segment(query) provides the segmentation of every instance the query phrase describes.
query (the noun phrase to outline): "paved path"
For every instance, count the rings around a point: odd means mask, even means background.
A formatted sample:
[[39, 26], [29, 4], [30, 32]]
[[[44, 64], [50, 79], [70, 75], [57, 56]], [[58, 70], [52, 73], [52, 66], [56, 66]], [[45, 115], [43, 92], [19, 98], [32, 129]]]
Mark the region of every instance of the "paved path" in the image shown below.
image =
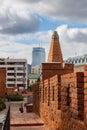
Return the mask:
[[22, 114], [19, 110], [19, 108], [20, 104], [16, 103], [15, 104], [11, 104], [11, 114], [10, 127], [11, 125], [10, 130], [45, 130], [44, 125], [44, 123], [39, 116], [38, 116], [34, 113], [26, 113], [26, 111], [24, 107], [24, 111]]

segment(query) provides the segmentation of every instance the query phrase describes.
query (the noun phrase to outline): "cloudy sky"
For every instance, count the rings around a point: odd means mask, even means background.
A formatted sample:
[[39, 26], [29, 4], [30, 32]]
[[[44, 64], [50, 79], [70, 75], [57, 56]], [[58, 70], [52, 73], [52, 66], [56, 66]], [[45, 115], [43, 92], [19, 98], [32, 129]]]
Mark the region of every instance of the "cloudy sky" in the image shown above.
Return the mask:
[[46, 55], [48, 55], [49, 47], [51, 39], [52, 34], [54, 30], [58, 31], [59, 36], [62, 49], [62, 51], [64, 59], [74, 56], [85, 54], [87, 54], [87, 0], [54, 0], [56, 1], [50, 0], [4, 0], [0, 0], [0, 58], [8, 58], [6, 57], [15, 58], [27, 58], [29, 64], [31, 64], [32, 60], [32, 48], [35, 47], [42, 46], [40, 47], [45, 47], [46, 51]]

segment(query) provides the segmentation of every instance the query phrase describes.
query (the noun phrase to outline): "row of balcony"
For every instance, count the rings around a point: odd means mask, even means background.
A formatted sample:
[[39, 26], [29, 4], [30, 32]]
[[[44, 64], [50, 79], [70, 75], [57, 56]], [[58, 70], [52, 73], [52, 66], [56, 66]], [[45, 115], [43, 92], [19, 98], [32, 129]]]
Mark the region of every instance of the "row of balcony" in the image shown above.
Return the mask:
[[28, 71], [22, 70], [7, 70], [7, 73], [26, 73]]
[[25, 84], [27, 82], [25, 81], [6, 81], [6, 84]]

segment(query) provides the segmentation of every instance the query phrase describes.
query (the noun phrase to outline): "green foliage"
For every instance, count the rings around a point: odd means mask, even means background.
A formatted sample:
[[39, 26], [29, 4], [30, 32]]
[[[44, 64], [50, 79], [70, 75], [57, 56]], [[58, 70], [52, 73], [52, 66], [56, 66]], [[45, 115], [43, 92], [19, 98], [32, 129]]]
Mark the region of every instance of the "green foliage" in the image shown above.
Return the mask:
[[3, 101], [0, 100], [0, 111], [1, 111], [6, 108], [6, 106]]
[[23, 96], [18, 94], [8, 94], [10, 95], [6, 95], [6, 97], [8, 100], [9, 101], [23, 101]]

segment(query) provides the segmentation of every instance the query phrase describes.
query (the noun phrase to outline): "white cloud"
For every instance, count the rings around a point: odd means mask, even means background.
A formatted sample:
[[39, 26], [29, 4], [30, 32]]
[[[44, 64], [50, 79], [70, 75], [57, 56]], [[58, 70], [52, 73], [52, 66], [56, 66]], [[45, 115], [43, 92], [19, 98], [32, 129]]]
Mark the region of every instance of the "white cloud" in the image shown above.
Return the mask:
[[6, 8], [5, 10], [0, 13], [0, 33], [5, 34], [11, 34], [9, 35], [23, 33], [34, 32], [36, 31], [40, 23], [40, 19], [39, 19], [34, 15], [31, 14], [27, 11], [18, 10], [20, 11], [18, 12], [14, 9], [10, 8]]
[[87, 16], [87, 0], [78, 0], [80, 1], [72, 0], [74, 1], [66, 0], [54, 0], [56, 1], [50, 0], [50, 2], [47, 0], [13, 0], [4, 0], [2, 1], [0, 0], [0, 33], [9, 34], [15, 34], [22, 33], [33, 32], [37, 30], [40, 24], [40, 18], [38, 17], [36, 17], [36, 15], [47, 16], [49, 19], [49, 17], [53, 19], [59, 20], [72, 21], [80, 23], [87, 23], [86, 14]]
[[[74, 0], [70, 1], [72, 0], [54, 0], [56, 1], [50, 0], [50, 2], [47, 0], [18, 0], [20, 1], [14, 0], [16, 3], [15, 2], [16, 6], [18, 2], [19, 3], [18, 6], [22, 7], [23, 4], [24, 8], [26, 6], [31, 12], [47, 16], [55, 19], [62, 20], [63, 20], [82, 22], [86, 23], [87, 21], [86, 16], [87, 12], [86, 14], [87, 10], [87, 0], [82, 0], [84, 1], [80, 0], [78, 1]], [[17, 6], [16, 7], [17, 9]]]
[[[27, 59], [29, 64], [31, 64], [32, 60], [32, 48], [34, 47], [38, 47], [39, 45], [46, 48], [46, 53], [48, 50], [49, 42], [48, 42], [50, 39], [51, 35], [49, 35], [53, 32], [49, 31], [47, 32], [38, 32], [34, 34], [33, 33], [29, 34], [30, 33], [26, 34], [22, 34], [21, 36], [21, 34], [14, 36], [13, 34], [12, 36], [8, 35], [4, 36], [6, 35], [0, 35], [0, 57], [7, 58], [7, 57], [14, 58], [25, 58]], [[32, 43], [25, 44], [27, 40], [28, 42], [29, 40], [33, 41], [37, 41], [35, 42], [34, 43], [30, 44]], [[22, 43], [20, 42], [24, 41], [24, 43]], [[38, 41], [38, 43], [35, 43], [37, 42]], [[38, 40], [37, 39], [38, 37]]]
[[[87, 23], [87, 0], [78, 0], [80, 1], [72, 0], [54, 0], [56, 1], [50, 0], [50, 2], [47, 0], [0, 0], [0, 57], [2, 57], [27, 58], [28, 59], [28, 63], [31, 63], [32, 49], [32, 47], [38, 46], [38, 44], [43, 44], [40, 46], [45, 47], [47, 55], [48, 53], [52, 34], [53, 30], [50, 30], [42, 32], [36, 32], [41, 22], [39, 17], [37, 17], [38, 15], [45, 16], [48, 18], [51, 17], [49, 18], [60, 20], [73, 21], [81, 23]], [[75, 54], [79, 55], [82, 54], [87, 53], [87, 28], [68, 28], [68, 25], [62, 25], [55, 29], [58, 31], [63, 54], [64, 58], [68, 58], [70, 56], [75, 56]], [[29, 44], [24, 44], [27, 42], [29, 41]], [[18, 35], [13, 35], [16, 34]]]
[[56, 29], [58, 32], [60, 37], [60, 41], [61, 45], [64, 58], [73, 57], [73, 56], [87, 54], [87, 36], [86, 38], [87, 34], [87, 28], [68, 28], [68, 25], [63, 25], [61, 26]]
[[[6, 36], [0, 35], [0, 57], [4, 57], [19, 58], [26, 58], [28, 61], [28, 63], [31, 63], [32, 59], [32, 48], [34, 47], [38, 47], [40, 43], [42, 47], [44, 47], [46, 51], [46, 55], [48, 56], [49, 47], [51, 42], [51, 38], [53, 31], [54, 30], [48, 30], [50, 31], [41, 32], [37, 32], [33, 34], [34, 33], [29, 34], [17, 35], [16, 37], [14, 36], [9, 36], [11, 35]], [[86, 39], [87, 32], [87, 28], [68, 28], [68, 25], [62, 25], [55, 29], [58, 31], [61, 47], [64, 59], [69, 58], [67, 57], [72, 57], [76, 55], [78, 55], [87, 54], [87, 37]], [[27, 44], [19, 43], [24, 40], [26, 43], [26, 39], [28, 41], [30, 40], [35, 42], [32, 45], [31, 43]], [[37, 43], [37, 38], [39, 39]], [[83, 39], [81, 38], [82, 36], [83, 38]], [[40, 40], [41, 42], [39, 42]]]

